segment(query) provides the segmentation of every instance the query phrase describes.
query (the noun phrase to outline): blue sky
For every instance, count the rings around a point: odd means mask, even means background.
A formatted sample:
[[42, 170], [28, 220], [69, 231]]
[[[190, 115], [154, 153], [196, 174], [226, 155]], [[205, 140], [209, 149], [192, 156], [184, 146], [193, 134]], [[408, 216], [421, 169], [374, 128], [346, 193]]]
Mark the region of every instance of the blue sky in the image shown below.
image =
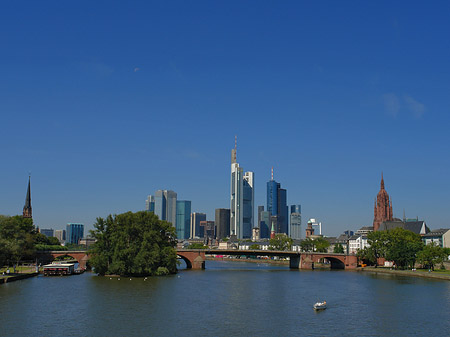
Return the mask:
[[193, 211], [206, 212], [212, 221], [215, 208], [229, 207], [230, 151], [234, 145], [234, 136], [238, 135], [238, 161], [244, 169], [256, 172], [255, 206], [266, 204], [266, 185], [273, 165], [276, 179], [287, 189], [289, 204], [301, 204], [304, 222], [313, 217], [323, 222], [324, 235], [337, 235], [346, 229], [355, 229], [373, 222], [373, 205], [383, 170], [387, 190], [393, 200], [394, 216], [421, 217], [432, 228], [449, 227], [450, 106], [449, 19], [450, 3], [442, 1], [431, 5], [420, 2], [344, 2], [194, 1], [141, 2], [83, 1], [11, 2], [0, 3], [0, 174], [0, 214], [21, 214], [25, 197], [28, 172], [32, 174], [32, 204], [35, 223], [41, 227], [63, 228], [67, 222], [83, 222], [89, 230], [98, 216], [144, 209], [146, 195], [158, 189], [174, 189], [181, 200], [192, 200]]

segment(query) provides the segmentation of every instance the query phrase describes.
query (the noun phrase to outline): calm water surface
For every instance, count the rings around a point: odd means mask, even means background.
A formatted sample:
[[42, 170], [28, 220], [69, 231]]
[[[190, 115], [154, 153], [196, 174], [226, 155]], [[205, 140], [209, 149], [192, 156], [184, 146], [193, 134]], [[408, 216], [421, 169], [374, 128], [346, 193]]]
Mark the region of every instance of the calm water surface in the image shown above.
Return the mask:
[[[67, 277], [37, 277], [0, 286], [0, 336], [7, 336], [450, 336], [450, 282], [345, 271], [291, 271], [285, 266], [237, 262], [225, 262], [207, 261], [205, 271], [184, 270], [174, 276], [147, 279], [129, 278], [114, 279], [98, 277], [91, 273]], [[312, 310], [312, 305], [319, 300], [327, 300], [328, 309], [317, 313]]]

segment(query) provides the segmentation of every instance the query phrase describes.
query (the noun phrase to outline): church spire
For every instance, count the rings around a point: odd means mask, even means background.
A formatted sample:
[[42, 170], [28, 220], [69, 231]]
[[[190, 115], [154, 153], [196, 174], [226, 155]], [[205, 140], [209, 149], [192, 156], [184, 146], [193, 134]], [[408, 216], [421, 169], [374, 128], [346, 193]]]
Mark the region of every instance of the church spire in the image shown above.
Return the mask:
[[383, 172], [382, 171], [381, 178], [381, 189], [385, 189], [384, 180], [383, 176]]
[[32, 218], [31, 196], [31, 184], [30, 182], [31, 178], [29, 175], [29, 178], [27, 192], [25, 203], [23, 210], [23, 217], [26, 218]]

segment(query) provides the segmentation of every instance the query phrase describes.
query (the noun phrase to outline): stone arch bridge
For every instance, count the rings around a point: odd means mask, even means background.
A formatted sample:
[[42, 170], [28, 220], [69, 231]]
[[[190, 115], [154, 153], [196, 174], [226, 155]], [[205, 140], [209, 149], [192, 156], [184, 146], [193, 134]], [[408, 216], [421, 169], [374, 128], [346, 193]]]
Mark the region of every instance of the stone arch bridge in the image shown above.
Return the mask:
[[[255, 250], [240, 250], [232, 249], [228, 250], [210, 249], [177, 249], [177, 255], [185, 261], [188, 269], [205, 269], [206, 255], [219, 255], [242, 256], [267, 256], [271, 257], [275, 256], [285, 258], [290, 257], [290, 269], [314, 269], [314, 264], [326, 260], [330, 262], [332, 269], [355, 269], [357, 266], [357, 257], [352, 255], [329, 253], [312, 253], [285, 251]], [[49, 263], [59, 256], [67, 256], [71, 257], [79, 263], [81, 268], [86, 268], [87, 262], [89, 258], [87, 251], [47, 251], [40, 252], [38, 258], [40, 263]]]
[[185, 261], [188, 269], [204, 269], [205, 265], [206, 255], [220, 255], [243, 256], [267, 256], [271, 257], [276, 256], [290, 259], [290, 269], [314, 269], [314, 264], [325, 260], [330, 262], [332, 269], [355, 269], [357, 266], [357, 257], [352, 255], [329, 253], [313, 253], [286, 251], [254, 250], [240, 250], [232, 249], [228, 250], [208, 249], [177, 249], [177, 255]]

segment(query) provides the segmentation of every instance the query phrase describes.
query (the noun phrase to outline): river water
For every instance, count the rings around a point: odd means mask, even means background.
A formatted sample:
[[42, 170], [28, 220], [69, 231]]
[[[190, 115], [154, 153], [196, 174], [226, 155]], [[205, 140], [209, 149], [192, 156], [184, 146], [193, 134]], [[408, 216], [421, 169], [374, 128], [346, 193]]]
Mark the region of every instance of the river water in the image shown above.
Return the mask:
[[[0, 336], [7, 336], [450, 336], [450, 282], [361, 272], [337, 271], [290, 271], [287, 266], [277, 266], [259, 263], [207, 261], [205, 271], [181, 270], [176, 276], [144, 278], [119, 278], [99, 277], [91, 273], [66, 277], [37, 277], [0, 286]], [[320, 300], [327, 300], [328, 309], [321, 312], [314, 312], [311, 305]]]

